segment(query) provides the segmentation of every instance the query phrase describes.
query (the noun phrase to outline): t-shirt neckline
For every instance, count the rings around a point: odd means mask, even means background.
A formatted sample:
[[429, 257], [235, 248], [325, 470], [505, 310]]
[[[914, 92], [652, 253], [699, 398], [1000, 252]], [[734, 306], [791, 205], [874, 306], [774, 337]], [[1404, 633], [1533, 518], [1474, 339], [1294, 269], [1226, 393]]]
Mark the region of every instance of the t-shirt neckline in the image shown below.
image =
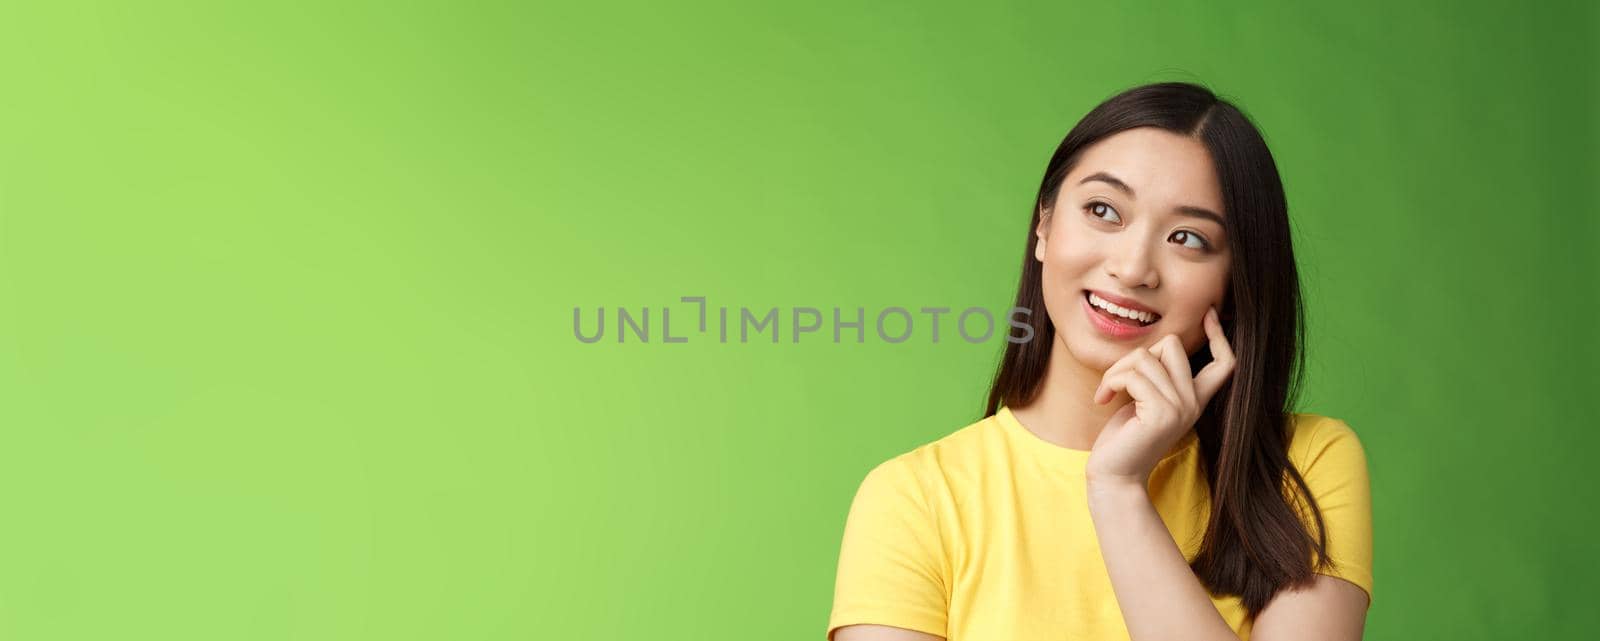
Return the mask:
[[[1091, 451], [1069, 448], [1047, 441], [1021, 424], [1009, 407], [1001, 406], [995, 415], [997, 420], [1014, 441], [1022, 443], [1023, 447], [1054, 463], [1080, 467], [1087, 463]], [[1197, 435], [1191, 429], [1162, 459], [1162, 463], [1189, 449], [1197, 439]]]

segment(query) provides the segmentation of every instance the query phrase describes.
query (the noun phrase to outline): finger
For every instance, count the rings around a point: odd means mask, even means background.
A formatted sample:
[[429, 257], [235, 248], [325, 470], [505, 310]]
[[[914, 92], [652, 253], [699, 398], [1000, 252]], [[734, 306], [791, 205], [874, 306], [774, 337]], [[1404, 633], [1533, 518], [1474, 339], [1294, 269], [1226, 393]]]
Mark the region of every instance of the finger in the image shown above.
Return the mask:
[[1213, 358], [1195, 377], [1198, 397], [1197, 402], [1202, 405], [1207, 404], [1214, 395], [1226, 382], [1233, 372], [1235, 361], [1234, 353], [1228, 343], [1214, 308], [1208, 312], [1204, 324], [1209, 339], [1209, 345]]
[[1173, 416], [1176, 408], [1158, 391], [1150, 380], [1141, 373], [1131, 371], [1125, 373], [1126, 389], [1133, 400], [1140, 423], [1144, 425], [1163, 425]]
[[1153, 354], [1148, 350], [1142, 350], [1142, 357], [1135, 362], [1135, 366], [1174, 407], [1182, 407], [1183, 400], [1171, 378], [1171, 374], [1167, 370], [1166, 366]]
[[1174, 334], [1169, 334], [1152, 349], [1152, 353], [1165, 365], [1184, 400], [1192, 404], [1195, 400], [1193, 374], [1190, 366], [1188, 354], [1179, 337]]
[[1181, 398], [1183, 407], [1191, 412], [1198, 407], [1194, 381], [1188, 359], [1180, 340], [1174, 335], [1170, 335], [1157, 344], [1155, 353], [1169, 371], [1173, 382]]
[[1141, 424], [1157, 424], [1168, 419], [1175, 409], [1142, 372], [1135, 370], [1126, 370], [1115, 377], [1107, 384], [1114, 390], [1126, 391], [1136, 403], [1141, 414]]
[[1108, 379], [1132, 367], [1135, 360], [1144, 349], [1136, 347], [1125, 354], [1110, 366], [1102, 375], [1102, 380], [1092, 397], [1093, 403], [1102, 404], [1111, 400], [1115, 397], [1115, 392], [1106, 389], [1104, 383]]
[[1127, 377], [1132, 370], [1126, 369], [1115, 371], [1110, 371], [1104, 376], [1094, 398], [1096, 404], [1103, 404], [1115, 398], [1118, 392], [1126, 391]]

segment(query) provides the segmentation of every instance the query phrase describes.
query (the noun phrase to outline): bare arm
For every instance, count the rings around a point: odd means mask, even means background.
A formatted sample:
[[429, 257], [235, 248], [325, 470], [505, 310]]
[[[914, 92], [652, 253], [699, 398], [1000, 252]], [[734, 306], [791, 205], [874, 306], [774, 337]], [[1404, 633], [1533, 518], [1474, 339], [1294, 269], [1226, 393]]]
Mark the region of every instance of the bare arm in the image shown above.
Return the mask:
[[1362, 637], [1369, 598], [1365, 590], [1355, 584], [1340, 578], [1318, 574], [1311, 585], [1304, 588], [1280, 592], [1257, 617], [1252, 629], [1252, 638], [1263, 641], [1294, 639], [1358, 640]]
[[[1089, 510], [1114, 592], [1131, 638], [1135, 641], [1238, 641], [1236, 634], [1213, 605], [1209, 593], [1194, 574], [1151, 501], [1146, 484], [1156, 463], [1194, 424], [1202, 409], [1231, 376], [1236, 359], [1214, 308], [1203, 319], [1213, 359], [1196, 375], [1191, 375], [1185, 346], [1176, 334], [1168, 335], [1148, 349], [1135, 348], [1108, 369], [1092, 398], [1095, 403], [1105, 403], [1124, 392], [1133, 397], [1109, 421], [1098, 436], [1086, 468]], [[1297, 591], [1282, 590], [1259, 614], [1250, 635], [1257, 641], [1306, 640], [1359, 641], [1365, 617], [1366, 593], [1358, 586], [1336, 578], [1318, 577], [1313, 584]]]
[[1135, 641], [1184, 640], [1189, 641], [1239, 641], [1238, 637], [1216, 609], [1208, 593], [1193, 572], [1151, 502], [1144, 485], [1119, 481], [1102, 481], [1091, 478], [1088, 487], [1088, 501], [1096, 533], [1118, 603], [1131, 638]]
[[[1089, 479], [1089, 506], [1103, 555], [1124, 620], [1133, 641], [1235, 641], [1239, 639], [1214, 606], [1207, 591], [1195, 575], [1154, 508], [1143, 484]], [[1319, 575], [1309, 587], [1279, 592], [1257, 617], [1250, 637], [1255, 641], [1305, 640], [1358, 641], [1362, 636], [1368, 597], [1362, 588], [1339, 578]]]

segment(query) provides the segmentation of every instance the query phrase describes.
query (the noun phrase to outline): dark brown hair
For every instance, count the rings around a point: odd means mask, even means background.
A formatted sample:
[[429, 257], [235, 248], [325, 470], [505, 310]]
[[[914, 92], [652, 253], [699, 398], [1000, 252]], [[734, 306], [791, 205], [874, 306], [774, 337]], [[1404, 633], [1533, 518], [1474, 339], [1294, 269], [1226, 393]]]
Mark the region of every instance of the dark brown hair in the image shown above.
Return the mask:
[[[1253, 618], [1279, 590], [1309, 582], [1316, 568], [1328, 564], [1321, 512], [1287, 454], [1290, 414], [1304, 369], [1304, 318], [1284, 192], [1275, 162], [1259, 131], [1239, 109], [1202, 86], [1186, 83], [1157, 83], [1126, 90], [1095, 107], [1064, 137], [1048, 164], [1033, 209], [1015, 305], [1029, 311], [1032, 341], [1008, 342], [988, 397], [985, 416], [995, 414], [1000, 406], [1023, 407], [1038, 394], [1054, 341], [1054, 329], [1044, 311], [1040, 263], [1034, 256], [1041, 210], [1052, 210], [1059, 186], [1087, 148], [1114, 133], [1137, 127], [1155, 127], [1195, 138], [1207, 147], [1219, 180], [1232, 256], [1228, 292], [1218, 314], [1236, 357], [1235, 372], [1204, 409], [1195, 426], [1211, 498], [1209, 519], [1201, 546], [1190, 567], [1213, 594], [1238, 596]], [[1196, 373], [1210, 360], [1208, 348], [1189, 358]], [[1301, 519], [1301, 508], [1315, 521], [1315, 536]]]

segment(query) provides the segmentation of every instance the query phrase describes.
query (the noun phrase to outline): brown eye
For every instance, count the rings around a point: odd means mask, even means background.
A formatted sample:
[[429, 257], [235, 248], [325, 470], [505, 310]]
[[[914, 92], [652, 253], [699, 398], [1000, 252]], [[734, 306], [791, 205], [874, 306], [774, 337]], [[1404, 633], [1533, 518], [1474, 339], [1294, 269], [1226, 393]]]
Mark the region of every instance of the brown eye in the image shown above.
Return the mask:
[[[1105, 203], [1095, 202], [1089, 202], [1084, 208], [1087, 213], [1092, 216], [1110, 222], [1120, 222], [1120, 216], [1115, 210]], [[1114, 218], [1109, 219], [1105, 218], [1106, 213]]]
[[1201, 236], [1187, 230], [1180, 230], [1174, 235], [1181, 234], [1187, 239], [1192, 239], [1197, 241], [1198, 245], [1192, 245], [1188, 244], [1187, 240], [1183, 243], [1185, 247], [1189, 247], [1195, 249], [1207, 250], [1211, 249], [1211, 245]]

